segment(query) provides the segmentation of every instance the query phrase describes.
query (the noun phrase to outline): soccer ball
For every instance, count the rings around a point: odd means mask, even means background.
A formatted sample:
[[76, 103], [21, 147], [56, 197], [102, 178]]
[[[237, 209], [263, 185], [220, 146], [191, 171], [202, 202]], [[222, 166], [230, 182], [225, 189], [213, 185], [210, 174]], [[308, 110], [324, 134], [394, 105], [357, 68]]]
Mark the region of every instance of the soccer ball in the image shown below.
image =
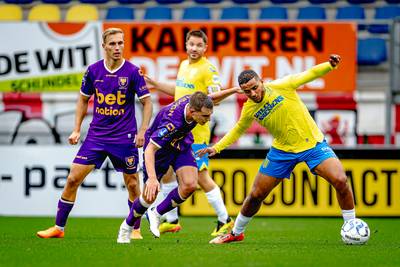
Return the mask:
[[357, 218], [346, 221], [341, 228], [341, 233], [342, 239], [345, 244], [356, 245], [360, 245], [364, 244], [369, 240], [370, 234], [370, 230], [367, 224], [367, 223], [360, 219]]

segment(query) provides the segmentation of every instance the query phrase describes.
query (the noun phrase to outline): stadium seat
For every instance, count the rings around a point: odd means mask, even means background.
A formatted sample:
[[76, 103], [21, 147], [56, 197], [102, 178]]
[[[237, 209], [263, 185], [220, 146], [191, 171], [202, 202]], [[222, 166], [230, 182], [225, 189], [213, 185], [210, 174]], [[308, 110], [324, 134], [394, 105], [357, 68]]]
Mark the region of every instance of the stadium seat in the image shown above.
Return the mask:
[[22, 113], [19, 111], [7, 111], [5, 112], [1, 112], [0, 115], [1, 126], [0, 129], [0, 145], [10, 145], [12, 142], [13, 137], [16, 132], [18, 126], [21, 122], [22, 118]]
[[385, 1], [389, 4], [400, 4], [400, 0], [387, 0]]
[[297, 0], [269, 0], [274, 4], [286, 4], [295, 3], [299, 1]]
[[194, 0], [195, 3], [202, 4], [217, 4], [222, 2], [222, 0]]
[[269, 6], [271, 7], [266, 7], [262, 8], [260, 12], [259, 19], [264, 20], [274, 20], [287, 19], [288, 17], [288, 15], [287, 8], [280, 6]]
[[55, 137], [50, 126], [49, 127], [48, 123], [41, 119], [30, 119], [30, 120], [20, 123], [18, 128], [17, 133], [13, 141], [13, 144], [23, 145], [28, 144], [39, 144], [43, 145], [50, 144], [55, 144], [56, 142]]
[[326, 4], [335, 3], [338, 1], [336, 0], [310, 0], [308, 1], [312, 4]]
[[209, 20], [211, 19], [210, 10], [208, 7], [198, 6], [194, 6], [192, 7], [188, 7], [184, 9], [182, 19], [185, 20]]
[[373, 3], [376, 1], [374, 0], [346, 0], [349, 2], [347, 3], [354, 4], [368, 4]]
[[324, 20], [326, 19], [326, 15], [325, 8], [318, 6], [309, 6], [307, 7], [300, 7], [298, 10], [297, 20]]
[[50, 4], [67, 4], [71, 2], [71, 0], [42, 0], [43, 3]]
[[[376, 7], [375, 10], [375, 14], [374, 19], [377, 20], [387, 20], [395, 18], [400, 16], [400, 6], [392, 5], [387, 6]], [[368, 30], [369, 32], [374, 33], [387, 33], [389, 32], [389, 28], [388, 24], [371, 24], [373, 25], [369, 25]]]
[[83, 4], [104, 4], [108, 2], [110, 0], [78, 0]]
[[53, 22], [57, 22], [61, 21], [61, 12], [59, 6], [54, 4], [40, 4], [33, 6], [30, 10], [28, 16], [28, 20], [31, 21], [42, 21]]
[[252, 4], [261, 2], [261, 0], [232, 0], [234, 3], [239, 4]]
[[[55, 117], [55, 129], [57, 133], [58, 133], [60, 138], [60, 142], [63, 144], [68, 144], [68, 138], [71, 133], [71, 129], [73, 129], [74, 125], [75, 117], [75, 113], [76, 112], [72, 111], [69, 113], [57, 114]], [[82, 139], [83, 141], [87, 134], [90, 124], [92, 120], [93, 116], [92, 114], [87, 114], [84, 119], [81, 126], [81, 141]]]
[[249, 18], [249, 11], [247, 7], [235, 6], [233, 7], [228, 7], [222, 8], [221, 19], [224, 20], [248, 20]]
[[146, 20], [172, 20], [172, 10], [170, 7], [162, 6], [154, 6], [146, 8], [144, 16], [145, 21]]
[[184, 0], [157, 0], [155, 1], [159, 4], [178, 4], [183, 3]]
[[118, 0], [118, 3], [123, 4], [142, 4], [146, 2], [148, 0]]
[[337, 7], [336, 19], [339, 20], [356, 20], [358, 24], [358, 29], [361, 30], [365, 30], [367, 26], [361, 23], [359, 23], [363, 20], [365, 20], [365, 13], [364, 8], [360, 5], [353, 5], [349, 6]]
[[18, 5], [14, 4], [0, 4], [0, 21], [19, 21], [23, 20], [23, 12], [22, 8]]
[[78, 5], [71, 6], [67, 11], [65, 20], [68, 22], [81, 22], [94, 21], [99, 19], [99, 17], [97, 9], [95, 5], [83, 4], [76, 4]]
[[32, 0], [6, 0], [3, 2], [10, 4], [30, 4], [34, 1]]
[[384, 39], [380, 38], [367, 38], [365, 39], [359, 39], [357, 44], [358, 48], [357, 53], [357, 63], [360, 65], [379, 65], [387, 60], [387, 52], [386, 43]]
[[134, 15], [134, 9], [130, 7], [120, 6], [114, 6], [116, 7], [112, 7], [108, 8], [106, 15], [106, 20], [134, 20], [135, 16]]

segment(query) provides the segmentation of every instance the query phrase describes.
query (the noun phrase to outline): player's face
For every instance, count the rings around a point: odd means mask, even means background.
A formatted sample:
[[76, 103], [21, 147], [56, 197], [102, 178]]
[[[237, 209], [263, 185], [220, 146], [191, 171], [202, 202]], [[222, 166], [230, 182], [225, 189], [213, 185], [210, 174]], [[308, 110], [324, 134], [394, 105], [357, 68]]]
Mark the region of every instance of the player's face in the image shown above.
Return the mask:
[[213, 111], [213, 109], [209, 109], [204, 107], [202, 107], [201, 111], [192, 111], [192, 114], [193, 120], [197, 122], [198, 124], [203, 125], [209, 121], [210, 121], [211, 115]]
[[246, 96], [256, 103], [260, 103], [264, 97], [265, 91], [262, 81], [255, 78], [253, 78], [246, 83], [241, 85], [240, 86]]
[[122, 59], [124, 47], [124, 43], [123, 34], [121, 33], [118, 33], [107, 36], [105, 43], [103, 43], [103, 48], [105, 52], [108, 59], [117, 60], [118, 60]]
[[191, 36], [187, 41], [186, 44], [186, 48], [187, 54], [190, 60], [196, 61], [200, 59], [204, 54], [207, 48], [207, 46], [202, 37]]

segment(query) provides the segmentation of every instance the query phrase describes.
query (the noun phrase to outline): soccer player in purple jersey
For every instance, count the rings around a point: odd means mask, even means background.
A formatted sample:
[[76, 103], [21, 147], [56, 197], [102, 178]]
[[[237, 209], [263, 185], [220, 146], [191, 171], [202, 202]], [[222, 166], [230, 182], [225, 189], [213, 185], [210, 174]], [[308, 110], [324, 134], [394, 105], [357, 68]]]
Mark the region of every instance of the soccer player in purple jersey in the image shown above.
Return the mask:
[[[138, 147], [142, 147], [144, 143], [144, 134], [148, 127], [152, 113], [152, 105], [150, 95], [140, 69], [136, 66], [123, 58], [124, 40], [124, 35], [122, 30], [118, 28], [110, 28], [105, 30], [102, 36], [103, 41], [102, 45], [105, 55], [104, 59], [89, 66], [83, 78], [76, 109], [75, 127], [69, 138], [69, 143], [73, 145], [77, 144], [80, 138], [80, 130], [82, 122], [86, 114], [90, 97], [94, 94], [94, 103], [93, 118], [86, 138], [73, 161], [69, 175], [58, 205], [55, 226], [43, 231], [39, 231], [37, 235], [42, 238], [64, 238], [64, 228], [75, 201], [78, 188], [88, 174], [95, 168], [100, 168], [106, 157], [110, 159], [115, 169], [123, 174], [124, 181], [129, 193], [128, 203], [130, 207], [140, 193], [138, 175]], [[141, 127], [137, 129], [135, 114], [135, 94], [143, 106], [143, 117]], [[140, 221], [138, 221], [134, 229], [139, 229]], [[138, 231], [137, 238], [142, 237]]]
[[217, 103], [226, 97], [238, 91], [238, 88], [233, 88], [208, 95], [201, 92], [197, 92], [191, 95], [187, 95], [161, 109], [155, 118], [151, 126], [146, 132], [144, 149], [144, 190], [142, 195], [135, 200], [128, 216], [121, 224], [117, 241], [119, 243], [130, 243], [130, 237], [133, 227], [137, 221], [141, 221], [141, 217], [155, 200], [160, 189], [159, 181], [171, 166], [176, 173], [179, 183], [160, 204], [148, 211], [151, 232], [156, 237], [160, 237], [159, 227], [161, 214], [162, 215], [183, 203], [196, 189], [198, 180], [198, 173], [196, 160], [191, 146], [194, 140], [191, 131], [197, 124], [203, 125], [209, 121], [213, 110], [213, 102]]

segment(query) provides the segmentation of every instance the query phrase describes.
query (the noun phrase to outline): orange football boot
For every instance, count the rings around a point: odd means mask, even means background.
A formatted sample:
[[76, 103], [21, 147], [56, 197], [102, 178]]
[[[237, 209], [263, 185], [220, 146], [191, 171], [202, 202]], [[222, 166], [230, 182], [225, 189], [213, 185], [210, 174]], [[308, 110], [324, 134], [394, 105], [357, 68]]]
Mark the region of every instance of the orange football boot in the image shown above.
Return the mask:
[[54, 226], [52, 227], [51, 227], [46, 230], [41, 231], [37, 232], [37, 236], [41, 238], [64, 238], [64, 231], [61, 230], [55, 226]]

